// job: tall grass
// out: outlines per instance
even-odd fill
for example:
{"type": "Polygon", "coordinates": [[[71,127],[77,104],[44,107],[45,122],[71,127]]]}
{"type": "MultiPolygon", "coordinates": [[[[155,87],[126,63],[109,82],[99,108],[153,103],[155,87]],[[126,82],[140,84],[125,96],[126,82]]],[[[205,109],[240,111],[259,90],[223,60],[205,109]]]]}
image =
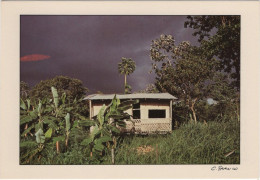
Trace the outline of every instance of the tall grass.
{"type": "Polygon", "coordinates": [[[172,134],[166,135],[134,136],[125,138],[117,152],[116,157],[116,164],[240,164],[240,129],[239,122],[231,121],[233,122],[210,122],[206,125],[201,123],[193,124],[184,124],[178,129],[173,131],[172,134]],[[149,147],[150,151],[145,152],[141,154],[137,152],[140,147],[144,149],[149,147]]]}

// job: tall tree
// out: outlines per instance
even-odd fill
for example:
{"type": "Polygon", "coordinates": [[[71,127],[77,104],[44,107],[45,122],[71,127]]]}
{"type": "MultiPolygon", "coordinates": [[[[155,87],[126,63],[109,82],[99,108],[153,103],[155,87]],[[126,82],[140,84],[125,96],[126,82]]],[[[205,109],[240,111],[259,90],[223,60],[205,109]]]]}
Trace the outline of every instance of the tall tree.
{"type": "Polygon", "coordinates": [[[218,70],[223,70],[231,75],[229,76],[234,80],[232,84],[239,90],[240,84],[240,16],[218,16],[188,16],[188,21],[185,22],[184,26],[187,27],[192,28],[196,31],[192,34],[199,37],[198,41],[201,42],[201,46],[203,49],[203,53],[208,55],[210,57],[217,56],[221,63],[218,70]]]}
{"type": "Polygon", "coordinates": [[[122,57],[122,62],[118,63],[118,70],[120,74],[124,74],[124,89],[125,93],[130,93],[131,89],[131,88],[127,83],[127,76],[135,71],[136,65],[134,61],[130,58],[126,58],[122,57]]]}
{"type": "Polygon", "coordinates": [[[177,46],[174,45],[175,39],[170,35],[161,35],[159,39],[153,40],[150,52],[151,52],[151,58],[153,62],[153,69],[156,75],[156,85],[159,90],[168,92],[184,100],[185,103],[191,111],[192,115],[194,121],[197,122],[195,107],[196,103],[201,99],[207,97],[209,90],[208,86],[209,82],[213,77],[215,72],[215,68],[217,64],[214,59],[208,59],[197,53],[197,47],[191,46],[189,42],[184,41],[177,46]]]}

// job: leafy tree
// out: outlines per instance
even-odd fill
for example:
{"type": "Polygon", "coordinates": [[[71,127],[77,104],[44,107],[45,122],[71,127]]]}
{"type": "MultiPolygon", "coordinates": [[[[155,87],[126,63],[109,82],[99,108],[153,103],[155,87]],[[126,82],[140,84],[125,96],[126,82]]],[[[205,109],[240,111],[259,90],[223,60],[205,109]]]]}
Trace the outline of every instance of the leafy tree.
{"type": "Polygon", "coordinates": [[[66,100],[73,103],[74,99],[79,99],[83,98],[88,90],[88,89],[84,87],[82,81],[80,80],[64,76],[56,76],[56,77],[42,81],[33,87],[30,94],[31,94],[31,98],[34,100],[46,98],[52,98],[51,86],[52,87],[56,87],[54,88],[58,89],[58,93],[61,94],[65,93],[67,97],[66,100]]]}
{"type": "Polygon", "coordinates": [[[55,87],[60,95],[65,94],[66,98],[65,99],[67,105],[72,104],[77,100],[77,104],[74,104],[75,108],[76,111],[81,114],[87,116],[88,114],[88,104],[86,103],[82,100],[85,96],[88,89],[84,87],[82,81],[80,80],[64,76],[56,76],[56,77],[42,81],[33,87],[31,91],[30,92],[31,101],[34,102],[38,102],[39,99],[43,99],[48,98],[46,99],[51,99],[53,95],[52,94],[51,87],[55,87]]]}
{"type": "Polygon", "coordinates": [[[209,83],[213,76],[216,70],[217,64],[214,59],[209,59],[197,53],[197,47],[191,46],[189,42],[183,42],[176,46],[174,44],[174,38],[170,35],[161,35],[160,38],[152,41],[151,52],[151,58],[153,62],[153,69],[156,75],[156,86],[160,91],[164,92],[168,92],[178,97],[183,99],[185,103],[189,108],[192,113],[192,119],[197,122],[195,107],[196,103],[201,99],[205,98],[209,93],[209,83]]]}
{"type": "Polygon", "coordinates": [[[124,85],[125,93],[128,94],[126,93],[131,93],[131,86],[127,84],[127,75],[129,75],[135,71],[136,65],[134,61],[130,58],[126,58],[122,57],[122,62],[118,63],[118,70],[120,74],[124,74],[124,85]]]}
{"type": "Polygon", "coordinates": [[[221,63],[219,69],[231,74],[231,78],[234,79],[233,85],[239,89],[240,85],[240,16],[222,16],[188,16],[188,21],[185,22],[184,26],[187,27],[192,28],[196,31],[192,34],[199,37],[198,41],[201,42],[202,52],[203,53],[210,57],[214,56],[218,57],[221,63]]]}

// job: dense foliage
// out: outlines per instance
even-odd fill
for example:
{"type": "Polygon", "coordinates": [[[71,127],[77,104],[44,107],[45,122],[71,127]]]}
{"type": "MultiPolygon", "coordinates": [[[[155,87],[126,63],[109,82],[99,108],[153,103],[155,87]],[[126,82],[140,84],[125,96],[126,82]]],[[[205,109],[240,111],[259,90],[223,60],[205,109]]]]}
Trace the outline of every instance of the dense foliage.
{"type": "Polygon", "coordinates": [[[201,53],[202,53],[210,57],[217,56],[221,63],[219,69],[231,74],[230,78],[234,79],[233,85],[239,89],[240,87],[240,16],[236,15],[230,16],[226,16],[221,15],[217,16],[187,16],[188,21],[185,22],[185,27],[193,28],[196,31],[192,34],[199,37],[199,42],[201,42],[201,53]]]}
{"type": "Polygon", "coordinates": [[[84,88],[82,81],[78,79],[72,78],[65,76],[57,76],[51,79],[44,80],[40,82],[31,88],[32,89],[27,88],[26,83],[21,82],[21,89],[20,94],[25,94],[25,91],[27,95],[24,99],[24,95],[20,97],[24,100],[27,98],[30,98],[30,100],[33,104],[37,104],[39,100],[46,99],[51,99],[53,95],[52,94],[51,87],[53,87],[57,88],[58,94],[65,96],[64,100],[65,100],[64,104],[71,106],[73,105],[74,110],[78,113],[85,116],[88,116],[88,104],[86,105],[82,100],[85,96],[88,91],[88,90],[85,86],[84,88]]]}
{"type": "Polygon", "coordinates": [[[30,95],[31,99],[37,101],[38,99],[47,98],[52,98],[51,87],[55,86],[53,87],[57,88],[59,94],[61,94],[65,93],[67,97],[65,101],[72,102],[76,99],[80,99],[84,97],[85,96],[88,89],[84,87],[82,82],[81,80],[68,77],[64,76],[56,76],[56,77],[42,81],[33,87],[30,93],[30,95]]]}
{"type": "Polygon", "coordinates": [[[77,126],[78,120],[82,119],[82,117],[75,108],[79,102],[75,101],[69,105],[66,102],[66,94],[64,93],[60,96],[59,96],[56,88],[52,87],[51,89],[52,93],[52,99],[44,98],[36,103],[27,98],[24,102],[21,98],[20,105],[20,127],[21,137],[20,146],[21,150],[20,152],[21,157],[20,159],[22,164],[27,164],[36,159],[40,160],[46,152],[47,155],[49,151],[54,151],[54,147],[56,152],[56,153],[65,152],[67,151],[69,144],[69,139],[72,137],[79,127],[77,126]]]}
{"type": "MultiPolygon", "coordinates": [[[[100,163],[104,154],[110,150],[113,164],[115,155],[114,151],[117,146],[117,140],[120,133],[120,128],[125,128],[126,120],[130,119],[130,115],[124,112],[125,111],[130,108],[135,101],[127,101],[121,102],[115,96],[111,103],[106,107],[104,104],[98,115],[91,120],[86,117],[79,114],[74,108],[78,102],[76,100],[71,104],[66,104],[66,96],[64,92],[60,97],[57,90],[57,89],[51,86],[52,95],[51,99],[46,98],[42,100],[39,100],[38,104],[31,104],[30,98],[26,100],[26,102],[21,99],[20,109],[21,107],[20,128],[21,135],[20,146],[20,164],[44,164],[46,161],[53,160],[53,156],[62,154],[66,156],[74,148],[82,148],[84,153],[87,153],[89,158],[87,163],[100,163]],[[89,131],[90,127],[94,128],[89,131]]],[[[59,162],[52,162],[55,164],[59,162]]]]}

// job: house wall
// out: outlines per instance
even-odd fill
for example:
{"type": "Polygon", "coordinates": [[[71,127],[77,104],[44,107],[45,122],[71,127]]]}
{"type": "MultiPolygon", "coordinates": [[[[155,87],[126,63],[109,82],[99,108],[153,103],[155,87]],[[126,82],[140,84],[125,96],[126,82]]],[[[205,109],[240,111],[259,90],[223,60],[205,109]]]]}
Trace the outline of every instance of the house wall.
{"type": "Polygon", "coordinates": [[[91,108],[91,117],[92,117],[98,114],[98,113],[102,107],[104,103],[107,107],[109,105],[110,101],[92,101],[91,108]]]}
{"type": "MultiPolygon", "coordinates": [[[[159,132],[163,133],[167,132],[171,132],[172,117],[171,114],[172,114],[171,109],[171,100],[163,100],[150,99],[146,100],[140,100],[140,119],[134,119],[134,124],[130,121],[125,122],[127,123],[126,130],[131,131],[133,127],[135,129],[135,133],[142,133],[159,132]],[[149,110],[163,110],[161,109],[165,110],[165,118],[150,118],[150,120],[148,116],[149,114],[149,110]]],[[[91,117],[97,115],[104,103],[107,107],[111,101],[110,100],[106,101],[98,100],[94,100],[96,101],[91,101],[91,117]]],[[[131,115],[132,115],[134,110],[130,109],[126,111],[126,112],[131,115]]]]}
{"type": "Polygon", "coordinates": [[[160,110],[165,109],[166,111],[166,118],[171,118],[170,115],[170,100],[144,100],[146,101],[141,101],[140,104],[141,115],[141,119],[148,119],[148,110],[154,109],[153,110],[159,109],[157,110],[160,110]]]}

